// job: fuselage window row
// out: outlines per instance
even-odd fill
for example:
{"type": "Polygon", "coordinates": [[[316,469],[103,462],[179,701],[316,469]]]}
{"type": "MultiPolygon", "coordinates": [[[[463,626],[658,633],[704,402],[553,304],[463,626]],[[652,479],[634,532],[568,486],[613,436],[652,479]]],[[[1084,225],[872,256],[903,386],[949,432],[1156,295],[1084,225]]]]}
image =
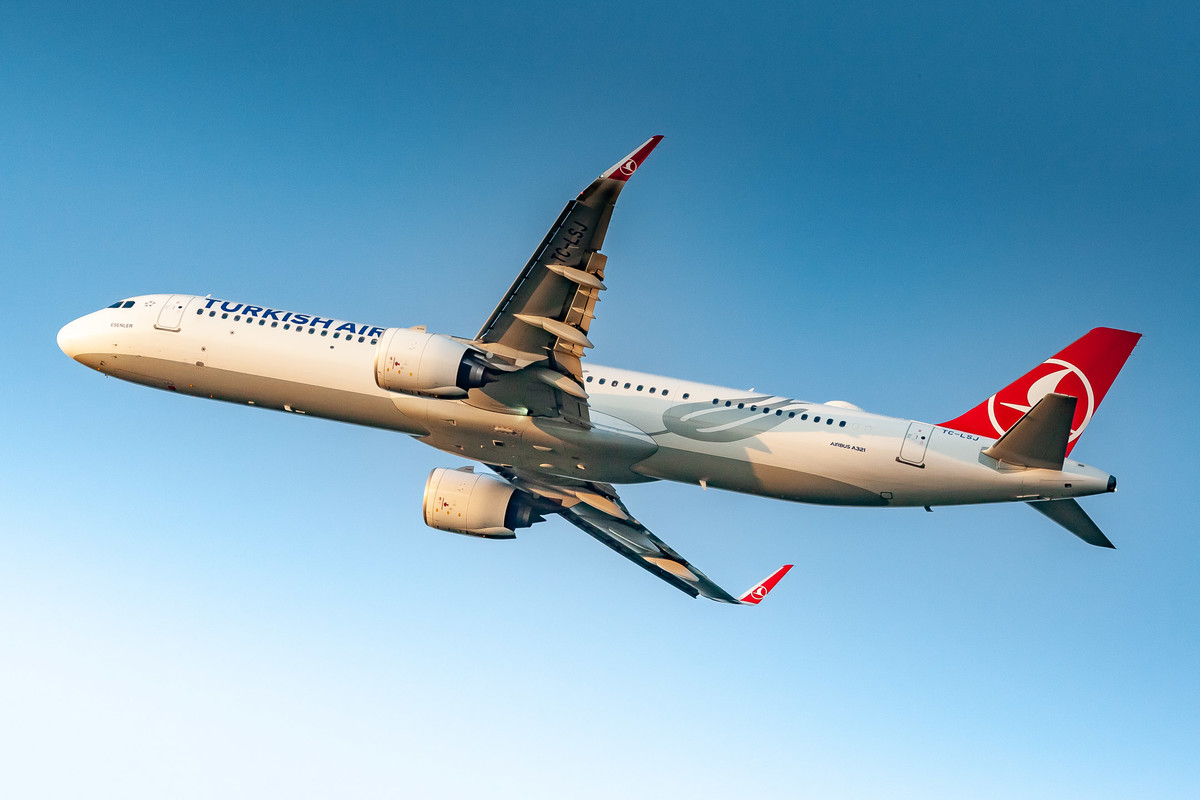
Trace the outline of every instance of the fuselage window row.
{"type": "MultiPolygon", "coordinates": [[[[659,394],[662,396],[669,396],[669,389],[659,389],[651,385],[647,390],[644,384],[635,386],[636,391],[647,391],[652,394],[659,394]]],[[[605,378],[599,378],[596,382],[600,385],[608,384],[617,388],[621,388],[621,384],[616,380],[609,380],[605,378]]],[[[590,375],[586,377],[585,382],[590,383],[596,378],[590,375]]],[[[686,400],[690,397],[690,393],[684,393],[681,397],[686,400]]],[[[625,383],[623,388],[629,389],[633,385],[630,383],[625,383]]]]}

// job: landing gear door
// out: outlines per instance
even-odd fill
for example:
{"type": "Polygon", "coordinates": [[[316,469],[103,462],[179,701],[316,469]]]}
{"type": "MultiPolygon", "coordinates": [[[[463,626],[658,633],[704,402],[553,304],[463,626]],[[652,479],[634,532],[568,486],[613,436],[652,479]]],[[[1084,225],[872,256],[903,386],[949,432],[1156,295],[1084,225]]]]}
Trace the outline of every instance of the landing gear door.
{"type": "Polygon", "coordinates": [[[179,331],[184,312],[191,297],[187,295],[171,295],[161,309],[155,328],[168,331],[179,331]]]}
{"type": "Polygon", "coordinates": [[[911,422],[904,438],[898,460],[907,463],[923,467],[923,461],[930,436],[935,426],[926,423],[916,422],[911,422]]]}

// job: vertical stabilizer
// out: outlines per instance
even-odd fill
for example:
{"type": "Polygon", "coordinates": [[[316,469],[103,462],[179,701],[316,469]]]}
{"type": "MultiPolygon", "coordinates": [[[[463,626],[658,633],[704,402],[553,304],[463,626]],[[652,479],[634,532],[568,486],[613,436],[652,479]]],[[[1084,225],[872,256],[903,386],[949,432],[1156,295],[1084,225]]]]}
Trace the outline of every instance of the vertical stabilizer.
{"type": "Polygon", "coordinates": [[[941,426],[990,438],[1001,437],[1047,394],[1063,394],[1078,398],[1065,451],[1069,455],[1075,443],[1084,430],[1138,341],[1142,334],[1111,328],[1095,328],[1061,351],[961,416],[946,422],[941,426]]]}

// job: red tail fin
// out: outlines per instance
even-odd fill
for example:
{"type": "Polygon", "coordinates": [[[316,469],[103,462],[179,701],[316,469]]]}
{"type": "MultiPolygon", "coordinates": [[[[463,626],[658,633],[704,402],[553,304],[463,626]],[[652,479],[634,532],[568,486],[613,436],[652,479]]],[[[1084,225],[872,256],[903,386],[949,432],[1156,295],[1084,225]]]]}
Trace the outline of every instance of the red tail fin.
{"type": "Polygon", "coordinates": [[[1109,328],[1096,328],[963,415],[946,422],[942,426],[990,438],[999,437],[1048,393],[1056,392],[1077,397],[1078,401],[1066,451],[1069,454],[1140,338],[1142,334],[1109,328]]]}

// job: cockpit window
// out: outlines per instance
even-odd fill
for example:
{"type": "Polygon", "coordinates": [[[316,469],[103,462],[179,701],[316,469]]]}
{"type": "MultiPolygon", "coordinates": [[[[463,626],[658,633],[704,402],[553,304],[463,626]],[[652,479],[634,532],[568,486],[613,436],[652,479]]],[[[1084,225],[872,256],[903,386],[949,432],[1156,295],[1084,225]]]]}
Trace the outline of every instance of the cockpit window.
{"type": "Polygon", "coordinates": [[[123,301],[117,301],[106,308],[114,309],[121,308],[122,304],[123,301]]]}
{"type": "Polygon", "coordinates": [[[134,304],[134,300],[127,300],[123,301],[118,301],[114,303],[107,307],[108,309],[132,308],[134,304]]]}

